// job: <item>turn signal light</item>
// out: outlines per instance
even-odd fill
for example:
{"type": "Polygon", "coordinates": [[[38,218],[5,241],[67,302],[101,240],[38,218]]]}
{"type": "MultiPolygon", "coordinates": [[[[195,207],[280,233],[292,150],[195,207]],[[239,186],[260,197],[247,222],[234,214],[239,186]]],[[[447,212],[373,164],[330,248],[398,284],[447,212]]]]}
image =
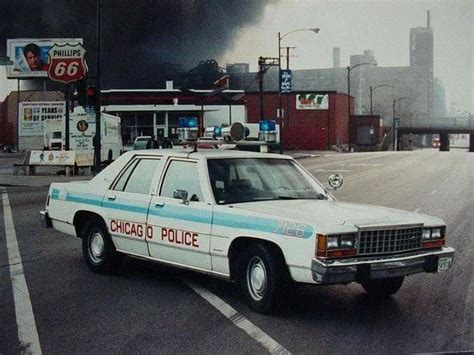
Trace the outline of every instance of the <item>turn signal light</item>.
{"type": "Polygon", "coordinates": [[[422,242],[422,246],[424,249],[437,248],[441,247],[445,245],[445,240],[443,239],[437,239],[439,240],[434,240],[426,241],[422,242]]]}
{"type": "Polygon", "coordinates": [[[332,250],[327,252],[327,257],[330,258],[340,258],[344,257],[355,256],[356,254],[356,249],[344,249],[340,250],[332,250]]]}
{"type": "Polygon", "coordinates": [[[326,257],[327,253],[327,236],[325,235],[318,234],[317,237],[317,247],[316,256],[319,257],[326,257]]]}
{"type": "MultiPolygon", "coordinates": [[[[355,256],[357,254],[357,250],[354,248],[329,247],[328,249],[328,244],[334,244],[334,241],[330,241],[330,238],[334,238],[334,236],[327,237],[327,235],[317,234],[316,253],[316,257],[321,258],[339,258],[355,256]]],[[[339,242],[335,244],[339,245],[339,242]]],[[[340,239],[343,240],[343,238],[340,239]]]]}

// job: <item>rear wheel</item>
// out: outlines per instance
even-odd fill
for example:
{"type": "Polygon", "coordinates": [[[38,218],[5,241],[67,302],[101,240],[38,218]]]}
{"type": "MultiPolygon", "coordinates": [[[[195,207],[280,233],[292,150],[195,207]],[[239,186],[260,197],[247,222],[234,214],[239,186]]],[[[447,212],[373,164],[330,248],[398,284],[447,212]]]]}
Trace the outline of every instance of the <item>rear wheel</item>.
{"type": "Polygon", "coordinates": [[[88,267],[94,272],[101,273],[105,273],[114,271],[120,262],[121,258],[120,254],[117,253],[115,248],[108,233],[104,222],[98,219],[93,219],[88,221],[87,221],[83,229],[82,238],[82,246],[84,258],[88,267]]]}
{"type": "Polygon", "coordinates": [[[240,270],[240,283],[242,290],[249,305],[256,312],[265,314],[273,311],[277,305],[284,301],[284,297],[288,282],[287,272],[282,258],[271,248],[260,243],[253,243],[246,251],[243,257],[240,270]]]}
{"type": "Polygon", "coordinates": [[[394,278],[390,278],[370,280],[361,284],[365,291],[371,296],[379,298],[386,298],[396,293],[401,287],[404,281],[404,277],[398,277],[394,278]]]}

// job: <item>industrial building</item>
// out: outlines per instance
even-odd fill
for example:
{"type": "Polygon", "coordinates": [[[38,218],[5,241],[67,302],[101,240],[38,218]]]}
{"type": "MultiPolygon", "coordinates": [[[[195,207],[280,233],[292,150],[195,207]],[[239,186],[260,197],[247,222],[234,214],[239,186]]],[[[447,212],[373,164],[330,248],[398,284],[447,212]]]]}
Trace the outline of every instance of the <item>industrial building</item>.
{"type": "MultiPolygon", "coordinates": [[[[430,23],[430,16],[428,11],[426,27],[411,28],[409,35],[409,66],[395,67],[385,67],[378,65],[375,53],[371,50],[367,50],[362,54],[350,56],[350,70],[346,67],[340,67],[340,49],[336,47],[333,51],[333,68],[298,70],[292,70],[292,86],[294,91],[333,91],[341,93],[348,93],[348,78],[350,74],[350,95],[355,98],[354,115],[379,115],[383,120],[383,126],[391,128],[394,116],[400,118],[402,124],[409,124],[411,120],[429,120],[431,116],[445,116],[445,96],[442,82],[433,77],[433,33],[430,23]],[[411,99],[397,100],[402,97],[411,99]]],[[[257,73],[231,73],[230,85],[232,89],[244,89],[248,92],[258,92],[258,84],[255,80],[257,73]]],[[[278,68],[273,67],[264,76],[264,91],[278,91],[279,82],[278,75],[278,68]]]]}

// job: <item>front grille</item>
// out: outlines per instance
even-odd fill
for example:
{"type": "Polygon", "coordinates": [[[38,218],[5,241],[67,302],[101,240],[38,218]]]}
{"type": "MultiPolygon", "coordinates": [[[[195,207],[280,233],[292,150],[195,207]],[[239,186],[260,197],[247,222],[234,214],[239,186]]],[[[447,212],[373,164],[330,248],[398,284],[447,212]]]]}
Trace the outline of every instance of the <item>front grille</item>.
{"type": "Polygon", "coordinates": [[[367,255],[386,254],[409,251],[421,248],[422,236],[422,227],[412,227],[410,228],[391,229],[373,230],[361,230],[360,235],[358,249],[358,255],[367,255]]]}

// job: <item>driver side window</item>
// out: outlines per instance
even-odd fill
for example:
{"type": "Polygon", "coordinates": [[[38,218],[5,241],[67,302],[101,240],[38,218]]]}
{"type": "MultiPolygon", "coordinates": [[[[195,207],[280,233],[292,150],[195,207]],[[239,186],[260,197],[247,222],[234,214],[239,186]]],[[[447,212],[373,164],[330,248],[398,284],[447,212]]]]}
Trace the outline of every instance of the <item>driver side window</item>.
{"type": "Polygon", "coordinates": [[[167,169],[165,177],[163,181],[160,194],[161,196],[173,198],[173,190],[183,190],[188,192],[188,197],[190,201],[203,201],[202,193],[198,173],[198,165],[194,162],[173,160],[175,161],[171,161],[167,169]]]}

